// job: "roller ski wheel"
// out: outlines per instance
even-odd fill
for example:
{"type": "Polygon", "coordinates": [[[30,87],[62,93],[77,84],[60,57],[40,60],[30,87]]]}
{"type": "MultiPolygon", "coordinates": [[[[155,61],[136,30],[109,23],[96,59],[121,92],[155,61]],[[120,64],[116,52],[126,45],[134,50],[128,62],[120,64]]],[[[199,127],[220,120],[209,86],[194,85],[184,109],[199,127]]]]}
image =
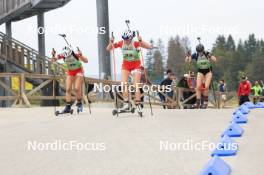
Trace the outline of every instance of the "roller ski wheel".
{"type": "Polygon", "coordinates": [[[56,110],[55,115],[58,116],[64,114],[71,114],[72,115],[74,111],[72,108],[69,112],[61,111],[63,112],[57,111],[56,110]]]}
{"type": "Polygon", "coordinates": [[[134,114],[136,109],[134,108],[132,108],[131,111],[132,114],[134,114]]]}
{"type": "Polygon", "coordinates": [[[142,119],[143,115],[143,112],[138,112],[138,114],[142,119]]]}
{"type": "Polygon", "coordinates": [[[200,109],[207,109],[207,105],[202,105],[200,109]]]}
{"type": "Polygon", "coordinates": [[[83,106],[77,106],[77,112],[78,114],[82,112],[83,112],[83,106]]]}
{"type": "Polygon", "coordinates": [[[114,116],[118,114],[118,111],[116,109],[112,111],[112,115],[114,116]]]}
{"type": "Polygon", "coordinates": [[[112,112],[113,116],[117,115],[118,114],[126,113],[130,113],[134,114],[136,109],[134,108],[132,108],[128,110],[120,110],[114,109],[112,112]]]}
{"type": "Polygon", "coordinates": [[[139,104],[136,108],[136,110],[140,118],[141,117],[142,119],[143,115],[142,109],[140,105],[139,104]]]}

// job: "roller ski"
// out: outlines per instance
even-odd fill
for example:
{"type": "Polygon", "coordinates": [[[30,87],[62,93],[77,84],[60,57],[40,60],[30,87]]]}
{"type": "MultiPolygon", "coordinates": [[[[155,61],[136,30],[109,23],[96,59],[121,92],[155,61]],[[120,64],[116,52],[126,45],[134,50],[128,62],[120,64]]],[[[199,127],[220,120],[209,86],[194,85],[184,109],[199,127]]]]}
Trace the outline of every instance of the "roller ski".
{"type": "Polygon", "coordinates": [[[127,113],[133,113],[131,114],[135,113],[135,110],[137,110],[133,107],[131,107],[132,105],[128,103],[124,103],[123,107],[118,109],[114,109],[112,112],[112,113],[115,117],[116,114],[118,117],[118,114],[127,113]]]}
{"type": "Polygon", "coordinates": [[[77,108],[77,112],[78,114],[82,112],[83,112],[83,104],[81,102],[76,104],[77,108]]]}
{"type": "Polygon", "coordinates": [[[190,107],[193,109],[200,109],[202,105],[201,102],[201,100],[199,99],[197,99],[195,104],[194,104],[190,107]]]}
{"type": "Polygon", "coordinates": [[[143,113],[142,109],[141,104],[137,104],[136,107],[136,111],[140,117],[143,117],[143,113]]]}
{"type": "Polygon", "coordinates": [[[74,111],[73,108],[72,110],[70,105],[66,105],[65,109],[64,110],[60,112],[61,111],[56,111],[55,114],[57,116],[64,114],[71,114],[72,115],[74,111]]]}

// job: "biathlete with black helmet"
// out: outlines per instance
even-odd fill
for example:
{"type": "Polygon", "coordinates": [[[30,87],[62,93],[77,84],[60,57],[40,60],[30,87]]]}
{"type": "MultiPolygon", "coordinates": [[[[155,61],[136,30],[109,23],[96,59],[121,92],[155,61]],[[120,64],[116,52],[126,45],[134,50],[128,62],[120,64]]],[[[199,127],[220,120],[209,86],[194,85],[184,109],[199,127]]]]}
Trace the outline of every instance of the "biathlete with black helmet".
{"type": "Polygon", "coordinates": [[[82,64],[82,62],[84,63],[88,63],[88,59],[84,56],[83,56],[81,51],[79,50],[75,53],[71,47],[67,46],[66,45],[63,49],[61,54],[56,55],[56,52],[53,48],[52,55],[52,61],[63,60],[63,67],[65,68],[67,76],[66,79],[66,104],[65,109],[60,113],[71,113],[72,109],[71,108],[72,100],[71,96],[72,90],[72,86],[75,85],[76,94],[77,98],[77,103],[76,105],[78,109],[77,110],[81,112],[83,107],[82,102],[82,98],[83,94],[82,91],[84,71],[82,64]]]}
{"type": "Polygon", "coordinates": [[[193,59],[194,60],[196,61],[197,73],[196,92],[196,103],[194,106],[194,108],[203,108],[203,109],[207,108],[208,104],[208,101],[209,89],[212,79],[213,76],[212,71],[212,66],[211,61],[216,62],[216,57],[212,55],[208,52],[204,50],[204,46],[201,44],[200,44],[196,46],[196,53],[189,55],[186,56],[185,61],[190,63],[193,59]],[[202,97],[202,93],[203,91],[203,95],[202,97]],[[203,97],[203,99],[200,98],[203,97]]]}
{"type": "Polygon", "coordinates": [[[121,48],[123,56],[123,61],[121,73],[121,81],[124,85],[125,86],[123,94],[124,99],[124,103],[122,108],[120,108],[120,111],[129,111],[131,107],[129,103],[127,85],[128,81],[128,77],[133,74],[133,78],[134,82],[133,83],[136,88],[136,93],[135,97],[136,103],[136,109],[139,114],[142,115],[141,100],[141,94],[139,88],[141,77],[141,68],[142,64],[140,58],[141,58],[140,53],[140,48],[150,49],[151,45],[147,42],[143,41],[141,36],[138,36],[138,41],[134,41],[135,34],[136,33],[130,30],[127,30],[123,33],[122,38],[123,40],[120,41],[115,43],[113,36],[110,40],[110,42],[108,46],[107,45],[107,50],[110,51],[117,48],[121,48]]]}

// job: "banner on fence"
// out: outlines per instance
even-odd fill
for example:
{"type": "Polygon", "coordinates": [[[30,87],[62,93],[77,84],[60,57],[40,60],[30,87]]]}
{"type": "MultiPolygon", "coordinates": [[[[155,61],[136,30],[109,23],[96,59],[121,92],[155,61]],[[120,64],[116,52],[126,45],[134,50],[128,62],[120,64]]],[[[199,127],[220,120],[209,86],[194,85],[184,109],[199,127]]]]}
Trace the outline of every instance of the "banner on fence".
{"type": "MultiPolygon", "coordinates": [[[[20,82],[19,77],[12,77],[11,80],[12,90],[17,91],[19,90],[20,86],[20,82]]],[[[31,83],[27,82],[25,84],[25,90],[32,90],[33,89],[33,85],[31,83]]]]}

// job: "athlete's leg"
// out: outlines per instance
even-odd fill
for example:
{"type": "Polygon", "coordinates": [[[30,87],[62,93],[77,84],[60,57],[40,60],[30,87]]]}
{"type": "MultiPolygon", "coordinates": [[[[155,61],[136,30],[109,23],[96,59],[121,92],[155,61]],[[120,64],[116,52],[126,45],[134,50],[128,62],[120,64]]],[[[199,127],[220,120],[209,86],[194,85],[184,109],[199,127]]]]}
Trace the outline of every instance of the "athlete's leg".
{"type": "Polygon", "coordinates": [[[202,73],[198,72],[197,75],[196,90],[196,106],[194,107],[198,108],[200,107],[201,101],[201,90],[204,77],[204,75],[202,73]]]}
{"type": "Polygon", "coordinates": [[[208,96],[209,94],[209,90],[212,79],[212,75],[213,77],[212,72],[210,72],[206,74],[205,77],[205,85],[204,96],[208,96]]]}
{"type": "Polygon", "coordinates": [[[136,96],[135,100],[136,98],[136,102],[141,102],[141,96],[140,89],[141,85],[140,83],[141,77],[141,75],[140,71],[135,71],[133,76],[134,82],[134,86],[136,89],[135,98],[136,96]]]}
{"type": "Polygon", "coordinates": [[[69,76],[69,74],[66,78],[66,105],[64,110],[62,111],[65,113],[70,113],[71,109],[71,99],[72,85],[74,81],[74,77],[73,76],[69,76]]]}
{"type": "Polygon", "coordinates": [[[205,88],[203,94],[203,108],[207,108],[208,104],[209,89],[211,83],[212,77],[212,72],[210,72],[206,74],[205,77],[205,88]]]}
{"type": "Polygon", "coordinates": [[[124,69],[122,69],[121,74],[121,82],[122,82],[124,86],[123,95],[124,101],[128,101],[128,78],[130,74],[130,72],[124,69]]]}
{"type": "Polygon", "coordinates": [[[122,93],[124,102],[122,108],[118,109],[121,111],[125,111],[130,109],[129,101],[128,90],[128,78],[130,74],[130,72],[128,70],[124,69],[122,69],[121,74],[121,80],[123,84],[123,89],[122,93]]]}
{"type": "Polygon", "coordinates": [[[74,77],[72,76],[67,76],[66,79],[66,101],[67,103],[71,103],[71,98],[72,86],[74,81],[74,77]]]}
{"type": "Polygon", "coordinates": [[[77,99],[77,103],[81,102],[82,100],[83,93],[82,89],[83,85],[83,76],[79,75],[77,75],[75,79],[75,86],[77,99]]]}

